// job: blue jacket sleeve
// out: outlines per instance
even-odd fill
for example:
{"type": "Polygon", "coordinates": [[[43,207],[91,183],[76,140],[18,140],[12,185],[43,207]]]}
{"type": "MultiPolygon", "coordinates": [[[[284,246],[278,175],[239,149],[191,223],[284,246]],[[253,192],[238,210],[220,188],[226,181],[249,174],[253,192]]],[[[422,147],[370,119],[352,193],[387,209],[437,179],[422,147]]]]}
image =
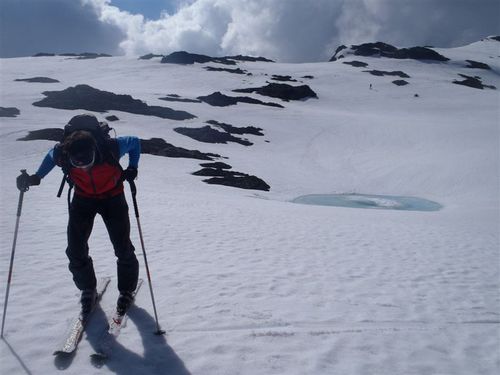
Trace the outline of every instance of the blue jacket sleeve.
{"type": "Polygon", "coordinates": [[[129,157],[129,167],[138,168],[138,164],[140,156],[141,150],[140,138],[133,136],[123,136],[121,137],[117,137],[119,148],[120,158],[128,153],[129,157]]]}
{"type": "Polygon", "coordinates": [[[52,171],[52,170],[56,165],[55,161],[54,160],[54,149],[51,149],[46,155],[38,169],[36,173],[40,178],[44,178],[48,173],[52,171]]]}

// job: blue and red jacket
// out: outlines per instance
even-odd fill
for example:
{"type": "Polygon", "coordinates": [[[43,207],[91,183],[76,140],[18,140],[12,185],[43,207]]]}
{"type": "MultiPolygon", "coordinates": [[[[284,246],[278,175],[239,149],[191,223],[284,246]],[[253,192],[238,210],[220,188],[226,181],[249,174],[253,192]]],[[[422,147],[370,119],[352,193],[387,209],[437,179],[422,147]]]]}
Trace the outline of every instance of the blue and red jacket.
{"type": "Polygon", "coordinates": [[[89,198],[107,198],[115,196],[123,192],[123,181],[121,180],[122,168],[119,163],[119,159],[127,153],[129,157],[129,166],[137,169],[141,150],[139,138],[131,136],[125,136],[107,140],[106,150],[98,150],[97,160],[91,168],[87,169],[82,169],[71,167],[64,159],[60,144],[57,145],[48,152],[41,164],[36,174],[41,178],[45,177],[56,165],[61,167],[67,172],[70,179],[75,184],[75,194],[81,196],[89,198]]]}

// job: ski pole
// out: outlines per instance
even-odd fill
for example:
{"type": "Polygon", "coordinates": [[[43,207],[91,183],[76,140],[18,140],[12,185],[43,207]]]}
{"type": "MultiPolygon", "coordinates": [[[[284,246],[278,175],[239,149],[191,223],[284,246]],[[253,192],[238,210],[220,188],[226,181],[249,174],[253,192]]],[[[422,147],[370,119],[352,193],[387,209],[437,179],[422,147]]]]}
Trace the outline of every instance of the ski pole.
{"type": "Polygon", "coordinates": [[[139,233],[142,249],[146,271],[147,275],[152,303],[155,317],[156,325],[156,330],[155,334],[160,335],[165,334],[165,331],[161,329],[159,324],[155,301],[150,273],[145,248],[142,231],[140,222],[138,206],[136,197],[137,191],[134,181],[129,180],[133,202],[139,233]]]}
{"type": "MultiPolygon", "coordinates": [[[[13,267],[17,238],[20,220],[23,200],[24,194],[29,188],[27,185],[24,189],[20,190],[17,212],[17,217],[15,227],[10,263],[5,297],[3,314],[0,338],[4,339],[3,338],[4,330],[7,308],[8,301],[12,276],[13,267]]],[[[27,175],[26,170],[25,169],[21,170],[22,175],[27,175]]]]}

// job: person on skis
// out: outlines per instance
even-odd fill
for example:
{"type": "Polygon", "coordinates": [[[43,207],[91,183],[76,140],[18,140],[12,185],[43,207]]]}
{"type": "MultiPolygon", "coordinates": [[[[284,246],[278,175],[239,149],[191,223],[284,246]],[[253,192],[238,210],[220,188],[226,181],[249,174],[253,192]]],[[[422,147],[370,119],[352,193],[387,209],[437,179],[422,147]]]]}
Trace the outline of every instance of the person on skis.
{"type": "MultiPolygon", "coordinates": [[[[69,217],[67,229],[67,245],[66,254],[69,260],[69,268],[76,286],[81,292],[81,308],[83,314],[89,313],[97,302],[96,279],[92,259],[89,255],[88,240],[92,230],[95,216],[100,214],[106,226],[117,260],[117,272],[119,296],[117,302],[117,311],[124,313],[133,302],[133,292],[137,286],[139,269],[134,247],[130,239],[130,223],[124,191],[124,180],[133,181],[137,176],[137,171],[140,154],[140,139],[134,136],[101,139],[89,130],[75,130],[52,148],[46,155],[36,173],[32,175],[22,174],[17,177],[17,187],[22,190],[34,185],[39,185],[41,181],[56,165],[62,168],[64,173],[68,176],[70,184],[74,184],[75,191],[69,209],[69,217]],[[119,159],[126,154],[129,158],[129,165],[124,171],[119,163],[119,159]]],[[[94,115],[82,114],[72,118],[66,126],[75,129],[94,129],[102,125],[94,115]]]]}

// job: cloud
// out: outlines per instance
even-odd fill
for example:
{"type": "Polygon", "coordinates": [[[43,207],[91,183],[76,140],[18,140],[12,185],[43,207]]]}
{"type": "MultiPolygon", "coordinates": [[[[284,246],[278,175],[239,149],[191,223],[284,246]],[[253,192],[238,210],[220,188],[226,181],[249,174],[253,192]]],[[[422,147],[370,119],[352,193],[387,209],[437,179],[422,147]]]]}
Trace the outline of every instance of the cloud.
{"type": "Polygon", "coordinates": [[[192,0],[181,3],[176,14],[163,14],[159,20],[147,20],[139,15],[132,15],[111,5],[109,0],[82,0],[87,4],[93,5],[103,22],[117,26],[128,36],[120,45],[126,54],[135,55],[151,52],[164,54],[179,50],[215,55],[244,54],[264,56],[287,62],[323,61],[331,56],[338,45],[380,40],[400,46],[426,45],[430,44],[443,47],[463,45],[480,39],[490,34],[500,33],[497,17],[500,11],[498,0],[481,0],[481,6],[477,6],[476,0],[261,0],[192,0]]]}
{"type": "Polygon", "coordinates": [[[121,10],[109,0],[30,0],[1,0],[2,11],[1,56],[31,53],[30,49],[59,52],[91,50],[97,52],[124,53],[131,56],[151,53],[166,54],[180,50],[216,56],[238,54],[262,56],[286,62],[326,61],[339,45],[377,41],[382,41],[399,46],[431,45],[445,47],[463,45],[493,34],[500,34],[498,19],[500,4],[497,0],[171,0],[177,7],[175,12],[164,12],[159,19],[153,20],[121,10]]]}
{"type": "Polygon", "coordinates": [[[89,5],[84,5],[77,1],[55,0],[0,0],[0,57],[30,56],[38,52],[62,53],[67,52],[93,52],[117,54],[122,52],[119,43],[124,39],[124,34],[117,26],[99,21],[95,9],[89,5]]]}

